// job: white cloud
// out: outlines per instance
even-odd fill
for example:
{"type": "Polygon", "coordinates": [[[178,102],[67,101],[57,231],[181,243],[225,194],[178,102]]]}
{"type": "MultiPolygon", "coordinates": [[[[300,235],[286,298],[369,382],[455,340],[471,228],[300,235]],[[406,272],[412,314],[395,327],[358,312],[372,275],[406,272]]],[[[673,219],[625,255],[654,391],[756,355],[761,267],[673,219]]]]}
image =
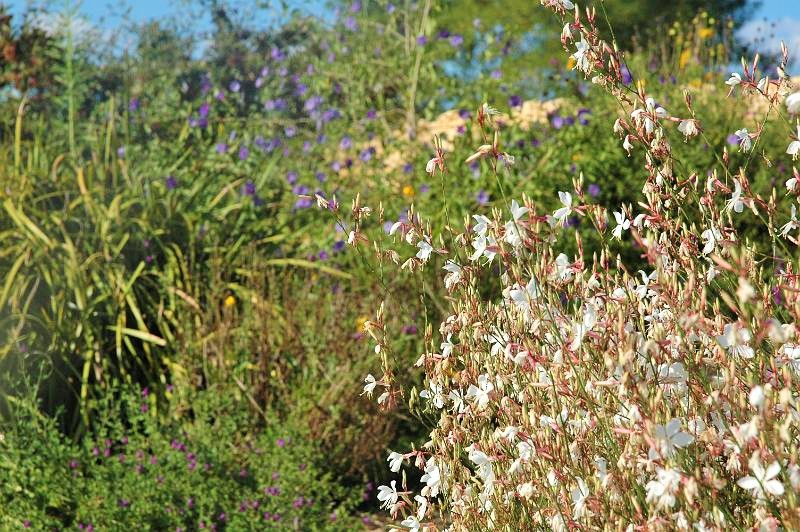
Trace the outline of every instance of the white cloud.
{"type": "Polygon", "coordinates": [[[790,64],[796,67],[800,66],[800,18],[784,17],[776,20],[752,20],[748,22],[738,31],[737,35],[741,41],[750,46],[754,51],[774,53],[780,53],[780,41],[784,41],[789,51],[790,64]]]}

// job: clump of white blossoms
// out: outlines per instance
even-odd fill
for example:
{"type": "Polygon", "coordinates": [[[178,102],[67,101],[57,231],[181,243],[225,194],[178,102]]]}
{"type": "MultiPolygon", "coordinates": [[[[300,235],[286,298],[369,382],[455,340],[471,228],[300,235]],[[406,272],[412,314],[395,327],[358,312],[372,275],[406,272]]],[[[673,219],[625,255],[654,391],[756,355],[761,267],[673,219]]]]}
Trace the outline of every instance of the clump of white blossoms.
{"type": "MultiPolygon", "coordinates": [[[[597,529],[624,522],[629,530],[720,530],[734,528],[800,526],[800,386],[800,341],[795,326],[800,316],[800,281],[794,236],[797,211],[782,212],[751,190],[746,169],[715,168],[704,183],[676,162],[670,137],[689,141],[703,131],[687,94],[685,118],[671,114],[639,84],[633,94],[622,85],[621,58],[599,36],[593,11],[583,13],[571,1],[541,0],[563,20],[562,40],[582,73],[617,97],[626,111],[612,126],[628,150],[644,160],[643,200],[636,206],[617,206],[610,229],[608,210],[589,201],[579,177],[571,190],[554,191],[550,208],[541,208],[522,195],[488,215],[473,215],[463,233],[437,235],[414,214],[393,230],[398,248],[386,251],[375,246],[379,257],[414,271],[435,265],[441,271],[450,306],[416,362],[425,376],[412,390],[400,384],[382,308],[367,327],[382,365],[383,377],[366,376],[364,390],[367,396],[381,386],[384,407],[403,397],[435,421],[425,443],[405,453],[392,451],[386,460],[397,479],[379,488],[378,499],[405,530],[437,530],[436,509],[443,510],[450,530],[597,529]],[[578,215],[600,235],[600,251],[593,256],[584,256],[581,236],[566,221],[578,215]],[[751,214],[763,222],[768,246],[738,235],[735,219],[751,214]],[[648,267],[628,270],[609,245],[635,243],[648,267]],[[496,283],[493,297],[484,296],[487,282],[496,283]],[[566,253],[568,239],[575,242],[573,257],[566,253]],[[421,481],[408,482],[411,467],[421,481]]],[[[787,79],[755,76],[755,64],[725,82],[739,96],[765,99],[771,107],[781,107],[787,79]]],[[[475,154],[500,171],[509,155],[501,150],[488,105],[476,114],[485,141],[475,154]]],[[[735,132],[742,151],[752,152],[763,130],[751,133],[745,127],[735,132]]],[[[447,171],[447,156],[439,145],[427,168],[430,173],[447,171]]],[[[797,182],[780,192],[796,202],[797,182]]],[[[365,215],[356,201],[354,215],[365,215]]]]}

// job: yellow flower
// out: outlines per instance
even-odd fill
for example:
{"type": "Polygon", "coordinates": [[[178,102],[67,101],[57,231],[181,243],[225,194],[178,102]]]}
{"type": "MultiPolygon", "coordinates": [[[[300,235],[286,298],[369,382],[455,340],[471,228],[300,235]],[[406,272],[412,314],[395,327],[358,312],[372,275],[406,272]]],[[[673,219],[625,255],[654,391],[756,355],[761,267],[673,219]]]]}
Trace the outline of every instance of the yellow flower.
{"type": "Polygon", "coordinates": [[[701,39],[707,39],[711,38],[714,34],[714,29],[705,27],[700,29],[698,33],[701,39]]]}
{"type": "Polygon", "coordinates": [[[689,49],[684,49],[681,53],[679,57],[679,68],[684,69],[686,65],[687,65],[691,58],[691,50],[689,49]]]}
{"type": "Polygon", "coordinates": [[[572,69],[575,67],[576,63],[576,61],[574,57],[570,56],[567,62],[566,67],[566,68],[571,70],[572,69]]]}
{"type": "Polygon", "coordinates": [[[573,162],[577,162],[581,160],[582,159],[582,155],[579,153],[574,153],[572,156],[572,160],[573,162]]]}
{"type": "Polygon", "coordinates": [[[236,300],[234,296],[232,295],[228,295],[224,300],[224,306],[228,308],[232,307],[236,304],[236,300]]]}
{"type": "Polygon", "coordinates": [[[368,317],[364,316],[361,316],[356,319],[356,331],[359,332],[366,332],[366,330],[364,326],[367,321],[368,321],[368,317]]]}
{"type": "Polygon", "coordinates": [[[405,185],[402,189],[402,193],[405,197],[409,198],[414,196],[415,192],[414,188],[410,185],[405,185]]]}

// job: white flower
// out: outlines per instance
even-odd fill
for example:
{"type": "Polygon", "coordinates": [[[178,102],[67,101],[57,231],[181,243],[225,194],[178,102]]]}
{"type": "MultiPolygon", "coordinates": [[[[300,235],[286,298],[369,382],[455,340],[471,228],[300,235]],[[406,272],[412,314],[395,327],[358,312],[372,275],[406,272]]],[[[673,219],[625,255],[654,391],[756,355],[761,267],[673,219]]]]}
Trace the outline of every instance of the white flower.
{"type": "Polygon", "coordinates": [[[678,130],[685,135],[686,140],[699,134],[699,129],[697,121],[693,119],[687,119],[681,121],[678,126],[678,130]]]}
{"type": "Polygon", "coordinates": [[[569,348],[574,351],[578,349],[582,344],[584,336],[593,328],[597,321],[597,315],[595,307],[592,304],[588,303],[584,307],[584,314],[582,320],[579,322],[573,323],[572,330],[573,328],[574,339],[569,348]]]}
{"type": "Polygon", "coordinates": [[[612,233],[613,238],[620,239],[623,231],[627,231],[631,225],[631,221],[626,218],[624,214],[620,212],[614,211],[613,215],[616,221],[617,225],[612,233]]]}
{"type": "Polygon", "coordinates": [[[402,465],[404,458],[402,454],[391,451],[386,461],[389,462],[391,471],[397,473],[400,469],[402,465]]]}
{"type": "Polygon", "coordinates": [[[443,168],[443,163],[442,159],[438,156],[436,156],[428,161],[426,165],[426,172],[433,175],[437,166],[441,169],[443,168]]]}
{"type": "Polygon", "coordinates": [[[430,255],[433,250],[433,248],[428,242],[424,240],[420,240],[417,245],[419,249],[418,254],[417,252],[416,257],[425,262],[429,259],[430,255]]]}
{"type": "Polygon", "coordinates": [[[362,395],[366,394],[368,397],[372,397],[372,393],[377,385],[377,382],[373,375],[368,374],[364,380],[365,384],[363,390],[362,395]]]}
{"type": "Polygon", "coordinates": [[[792,156],[793,160],[796,160],[800,154],[800,124],[798,124],[797,129],[797,136],[795,140],[790,143],[786,151],[786,153],[792,156]]]}
{"type": "Polygon", "coordinates": [[[740,150],[745,152],[750,150],[752,146],[752,140],[748,131],[745,127],[741,129],[734,132],[734,134],[738,137],[740,150]]]}
{"type": "Polygon", "coordinates": [[[443,408],[445,396],[443,394],[442,388],[440,384],[436,384],[432,381],[429,381],[429,389],[423,390],[419,393],[420,397],[433,401],[434,406],[438,409],[443,408]]]}
{"type": "Polygon", "coordinates": [[[734,179],[734,190],[731,197],[726,204],[726,209],[735,211],[737,213],[742,213],[744,208],[744,204],[741,199],[742,189],[741,184],[738,179],[734,179]]]}
{"type": "Polygon", "coordinates": [[[575,68],[577,68],[587,74],[591,73],[592,67],[589,56],[591,49],[588,43],[581,34],[581,41],[575,44],[576,48],[576,52],[571,56],[576,62],[575,68]]]}
{"type": "Polygon", "coordinates": [[[785,103],[789,113],[796,114],[800,113],[800,90],[786,97],[785,103]]]}
{"type": "Polygon", "coordinates": [[[555,264],[556,268],[555,273],[555,278],[562,280],[569,280],[573,277],[573,273],[569,259],[565,253],[561,253],[556,257],[555,264]]]}
{"type": "Polygon", "coordinates": [[[519,205],[516,200],[512,200],[511,207],[511,213],[513,217],[514,221],[519,221],[523,215],[529,212],[529,210],[527,207],[519,205]]]}
{"type": "Polygon", "coordinates": [[[657,508],[665,510],[672,508],[676,502],[675,495],[679,491],[681,476],[677,470],[658,468],[656,472],[656,479],[647,483],[646,488],[647,492],[646,501],[650,503],[655,503],[657,508]]]}
{"type": "Polygon", "coordinates": [[[448,358],[452,353],[454,345],[451,341],[451,334],[448,333],[446,341],[442,342],[440,345],[441,356],[444,358],[448,358]]]}
{"type": "Polygon", "coordinates": [[[740,327],[735,324],[725,324],[722,336],[717,336],[718,343],[730,353],[745,358],[752,358],[754,355],[754,349],[748,345],[751,338],[751,333],[746,327],[740,327]]]}
{"type": "Polygon", "coordinates": [[[421,520],[424,519],[426,512],[427,514],[428,503],[428,499],[420,495],[415,495],[414,500],[418,503],[417,518],[421,520]]]}
{"type": "Polygon", "coordinates": [[[451,390],[448,395],[448,399],[452,402],[452,411],[459,414],[463,414],[468,409],[464,402],[464,396],[460,391],[456,390],[451,390]]]}
{"type": "Polygon", "coordinates": [[[418,532],[421,526],[419,521],[416,515],[411,515],[401,522],[401,525],[411,530],[411,532],[418,532]]]}
{"type": "Polygon", "coordinates": [[[423,495],[434,497],[438,495],[441,481],[440,471],[433,457],[430,457],[426,462],[424,473],[420,480],[422,482],[426,483],[426,487],[423,490],[423,495]]]}
{"type": "Polygon", "coordinates": [[[754,496],[758,499],[765,499],[765,493],[777,496],[783,495],[784,491],[784,486],[780,481],[775,479],[781,468],[780,464],[776,461],[772,463],[764,470],[756,450],[749,462],[749,466],[752,476],[747,476],[742,478],[737,481],[737,485],[745,490],[752,491],[754,496]]]}
{"type": "Polygon", "coordinates": [[[701,236],[705,241],[704,247],[702,251],[703,254],[706,255],[710,253],[715,249],[716,243],[722,240],[722,236],[718,229],[712,226],[711,228],[704,230],[701,234],[701,236]]]}
{"type": "Polygon", "coordinates": [[[516,307],[526,312],[530,313],[533,309],[532,302],[536,301],[540,294],[541,293],[535,279],[531,278],[524,289],[517,284],[516,284],[508,290],[508,296],[513,302],[516,307]]]}
{"type": "Polygon", "coordinates": [[[631,141],[631,135],[626,135],[623,142],[623,147],[626,151],[628,154],[629,157],[633,148],[633,145],[631,141]]]}
{"type": "Polygon", "coordinates": [[[559,191],[558,194],[562,207],[558,209],[554,212],[553,216],[548,218],[551,226],[564,223],[571,212],[572,198],[571,193],[559,191]]]}
{"type": "Polygon", "coordinates": [[[759,385],[752,388],[748,396],[748,400],[751,406],[755,408],[760,408],[763,404],[765,400],[765,395],[764,388],[759,385]]]}
{"type": "Polygon", "coordinates": [[[798,184],[798,179],[795,177],[793,177],[788,179],[785,183],[786,188],[790,192],[796,192],[798,184]]]}
{"type": "Polygon", "coordinates": [[[391,483],[391,487],[383,485],[378,487],[378,493],[377,497],[380,502],[381,500],[381,507],[388,510],[392,506],[397,503],[398,499],[398,494],[396,486],[396,481],[392,479],[391,483]]]}
{"type": "Polygon", "coordinates": [[[482,451],[478,450],[471,446],[468,452],[469,459],[478,467],[478,476],[487,484],[491,483],[494,479],[494,475],[491,464],[491,460],[488,455],[482,451]]]}
{"type": "Polygon", "coordinates": [[[573,518],[578,520],[587,515],[588,511],[586,507],[586,501],[590,493],[587,485],[583,479],[579,477],[577,480],[577,486],[571,493],[571,497],[573,504],[573,518]]]}
{"type": "Polygon", "coordinates": [[[574,5],[572,1],[568,0],[560,0],[560,2],[564,8],[564,9],[569,10],[570,10],[574,9],[574,5]]]}
{"type": "Polygon", "coordinates": [[[566,23],[563,27],[562,29],[561,36],[562,41],[566,42],[567,40],[571,40],[572,38],[572,33],[570,25],[570,23],[566,23]]]}
{"type": "Polygon", "coordinates": [[[478,386],[470,385],[467,391],[466,397],[474,399],[477,404],[479,410],[485,409],[489,401],[489,394],[495,389],[487,374],[481,374],[478,379],[478,386]]]}
{"type": "Polygon", "coordinates": [[[481,236],[485,236],[491,223],[490,219],[483,215],[472,215],[476,223],[473,227],[473,229],[477,234],[481,236]]]}
{"type": "Polygon", "coordinates": [[[800,228],[800,224],[796,217],[796,207],[793,203],[791,206],[791,216],[790,221],[781,228],[781,232],[782,236],[786,237],[792,230],[800,228]]]}
{"type": "Polygon", "coordinates": [[[444,276],[444,281],[446,289],[450,290],[454,286],[461,280],[462,269],[460,265],[453,261],[448,259],[443,269],[449,272],[444,276]]]}
{"type": "Polygon", "coordinates": [[[655,448],[651,447],[648,454],[650,459],[654,460],[660,457],[667,458],[671,457],[677,449],[685,447],[692,443],[694,440],[693,436],[681,430],[681,420],[674,418],[668,422],[666,426],[659,424],[655,426],[654,437],[655,448]]]}
{"type": "Polygon", "coordinates": [[[730,87],[734,87],[740,84],[741,84],[742,78],[741,80],[741,75],[738,73],[732,73],[730,78],[724,83],[730,87]]]}

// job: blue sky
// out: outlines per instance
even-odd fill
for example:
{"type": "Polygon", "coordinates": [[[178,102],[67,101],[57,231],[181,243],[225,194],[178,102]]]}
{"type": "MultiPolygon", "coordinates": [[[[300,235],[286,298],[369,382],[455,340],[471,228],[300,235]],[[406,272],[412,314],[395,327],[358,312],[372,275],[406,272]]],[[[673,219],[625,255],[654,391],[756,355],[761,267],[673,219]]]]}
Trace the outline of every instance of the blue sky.
{"type": "MultiPolygon", "coordinates": [[[[740,36],[748,42],[755,43],[755,48],[767,51],[778,51],[781,38],[789,47],[795,65],[800,65],[800,0],[762,0],[762,7],[758,9],[750,21],[741,29],[740,36]]],[[[155,18],[161,18],[184,11],[186,5],[179,0],[132,0],[128,1],[96,0],[82,0],[80,11],[92,24],[106,30],[117,27],[125,21],[118,15],[124,12],[124,6],[128,6],[130,21],[141,22],[155,18]]],[[[207,12],[197,11],[190,16],[182,16],[178,23],[190,24],[196,29],[209,28],[210,22],[207,12]]],[[[324,0],[315,0],[298,2],[289,0],[286,4],[301,8],[305,11],[322,13],[324,0]]],[[[0,2],[11,6],[12,13],[19,14],[30,4],[41,4],[42,0],[0,0],[0,2]]],[[[64,5],[63,0],[54,0],[46,3],[56,6],[64,5]]],[[[271,16],[278,16],[277,12],[271,16]]]]}

